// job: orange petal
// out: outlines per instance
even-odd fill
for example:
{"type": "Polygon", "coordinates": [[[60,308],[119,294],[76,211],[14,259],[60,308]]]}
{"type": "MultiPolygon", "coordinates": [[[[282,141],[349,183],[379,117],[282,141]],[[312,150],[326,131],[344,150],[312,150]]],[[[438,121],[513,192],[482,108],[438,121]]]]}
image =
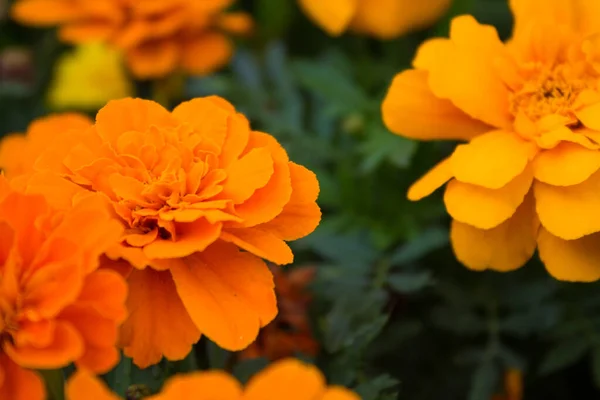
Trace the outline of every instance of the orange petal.
{"type": "Polygon", "coordinates": [[[290,200],[284,207],[282,213],[270,221],[259,225],[258,227],[264,230],[271,232],[280,238],[287,241],[294,240],[304,237],[313,232],[319,224],[321,217],[321,211],[316,202],[319,192],[319,183],[315,174],[304,167],[290,162],[289,165],[292,184],[292,194],[290,200]]]}
{"type": "Polygon", "coordinates": [[[143,250],[145,256],[151,259],[166,259],[184,257],[196,252],[203,251],[208,246],[216,241],[220,237],[222,225],[221,223],[212,224],[205,219],[201,219],[190,223],[180,223],[176,224],[177,234],[176,240],[169,239],[161,240],[157,240],[145,246],[143,250]]]}
{"type": "Polygon", "coordinates": [[[343,387],[330,386],[323,395],[320,400],[360,400],[361,398],[355,393],[343,387]]]}
{"type": "Polygon", "coordinates": [[[163,388],[160,394],[149,397],[148,400],[220,400],[238,400],[243,392],[239,382],[225,372],[217,371],[208,371],[206,372],[196,372],[184,375],[176,375],[168,379],[163,388]]]}
{"type": "Polygon", "coordinates": [[[491,26],[478,24],[473,17],[464,15],[454,18],[451,25],[450,40],[436,40],[425,42],[420,48],[414,63],[417,68],[429,71],[429,85],[436,96],[448,100],[471,117],[492,126],[500,128],[510,128],[512,119],[509,113],[509,95],[508,90],[501,77],[496,71],[494,65],[495,60],[504,55],[505,49],[495,29],[491,26]]]}
{"type": "Polygon", "coordinates": [[[272,275],[262,260],[252,254],[240,252],[234,245],[218,242],[202,252],[180,260],[173,260],[171,271],[179,294],[192,319],[200,331],[220,346],[229,350],[241,350],[255,340],[260,327],[265,326],[275,317],[277,310],[272,275]]]}
{"type": "Polygon", "coordinates": [[[200,333],[194,324],[184,306],[177,292],[170,272],[158,272],[146,267],[143,271],[136,270],[132,271],[128,280],[130,286],[127,304],[130,314],[128,318],[122,327],[120,340],[126,355],[132,358],[135,364],[142,369],[159,362],[163,355],[170,360],[181,360],[191,351],[192,345],[200,339],[200,333]]]}
{"type": "Polygon", "coordinates": [[[453,180],[447,185],[444,197],[444,202],[449,213],[454,219],[481,229],[490,229],[497,226],[512,216],[523,201],[531,186],[533,179],[531,169],[527,167],[523,172],[505,186],[499,189],[489,189],[474,185],[463,183],[457,180],[453,180]]]}
{"type": "Polygon", "coordinates": [[[530,143],[523,140],[516,134],[504,131],[492,131],[477,137],[467,144],[459,145],[450,158],[454,177],[459,181],[491,189],[498,189],[506,185],[524,170],[533,154],[534,148],[530,143]]]}
{"type": "Polygon", "coordinates": [[[520,35],[522,31],[528,29],[532,23],[540,22],[550,26],[564,26],[576,29],[583,33],[590,33],[597,32],[600,21],[600,6],[596,1],[580,0],[549,0],[545,2],[543,8],[539,8],[539,3],[535,0],[510,0],[511,11],[515,17],[515,22],[514,35],[520,35]]]}
{"type": "MultiPolygon", "coordinates": [[[[226,168],[233,162],[238,159],[246,147],[250,136],[250,126],[248,120],[241,114],[231,112],[229,123],[229,127],[220,156],[220,165],[226,168]]],[[[220,98],[219,97],[208,98],[215,101],[223,100],[220,98]]],[[[231,104],[227,103],[221,106],[231,108],[231,104]]]]}
{"type": "Polygon", "coordinates": [[[535,138],[537,144],[540,148],[547,149],[552,149],[562,142],[569,142],[578,144],[589,149],[596,150],[600,148],[600,146],[593,142],[586,136],[584,132],[580,132],[576,133],[567,127],[563,126],[543,133],[535,138]]]}
{"type": "Polygon", "coordinates": [[[535,212],[535,206],[532,194],[529,194],[513,216],[496,227],[488,230],[484,230],[453,220],[451,230],[451,240],[454,252],[458,260],[469,268],[476,270],[490,269],[504,272],[514,270],[521,267],[531,258],[535,251],[538,230],[540,225],[535,212]]]}
{"type": "Polygon", "coordinates": [[[455,106],[448,100],[436,97],[432,92],[428,83],[428,72],[420,70],[405,70],[395,77],[382,104],[382,113],[385,124],[394,133],[410,138],[422,140],[469,140],[475,136],[490,129],[487,125],[470,117],[455,106]]]}
{"type": "Polygon", "coordinates": [[[149,100],[126,98],[127,99],[114,100],[107,103],[98,113],[96,117],[96,129],[99,135],[111,144],[116,148],[119,139],[123,133],[130,131],[146,132],[153,125],[163,128],[174,128],[179,124],[168,111],[157,103],[149,100]]]}
{"type": "Polygon", "coordinates": [[[279,400],[281,399],[294,400],[321,399],[326,390],[324,377],[316,367],[306,364],[294,359],[287,359],[272,364],[251,379],[247,385],[241,400],[279,400]]]}
{"type": "Polygon", "coordinates": [[[220,15],[217,20],[216,24],[219,28],[229,33],[239,35],[244,35],[248,34],[252,32],[254,27],[254,22],[251,15],[247,13],[243,12],[229,12],[231,13],[220,15]]]}
{"type": "Polygon", "coordinates": [[[534,186],[537,211],[542,225],[552,234],[566,240],[573,240],[600,231],[600,184],[600,172],[596,172],[583,182],[577,185],[563,187],[550,185],[542,182],[536,182],[534,186]]]}
{"type": "Polygon", "coordinates": [[[256,227],[252,228],[230,229],[223,231],[220,238],[225,241],[232,243],[247,251],[276,264],[283,265],[292,263],[294,257],[292,252],[288,245],[281,239],[269,232],[256,227]]]}
{"type": "Polygon", "coordinates": [[[81,16],[81,10],[73,6],[72,2],[65,0],[20,0],[15,3],[11,10],[11,17],[17,21],[30,25],[45,26],[59,24],[67,22],[81,16]]]}
{"type": "Polygon", "coordinates": [[[79,369],[70,377],[67,383],[65,392],[66,400],[86,400],[90,399],[97,400],[120,400],[120,397],[112,393],[108,387],[99,379],[84,370],[79,369]]]}
{"type": "Polygon", "coordinates": [[[266,186],[255,191],[251,198],[242,204],[238,205],[236,209],[238,216],[244,219],[243,226],[254,226],[271,220],[281,213],[284,207],[290,200],[292,193],[291,177],[288,157],[286,152],[273,136],[264,133],[252,131],[248,145],[248,151],[254,148],[266,147],[270,150],[274,163],[274,172],[266,186]]]}
{"type": "Polygon", "coordinates": [[[163,77],[173,71],[177,66],[182,51],[175,40],[156,40],[138,46],[126,51],[126,59],[130,69],[135,76],[140,79],[147,79],[163,77]]]}
{"type": "Polygon", "coordinates": [[[252,196],[255,191],[265,186],[269,181],[274,171],[273,161],[270,152],[267,148],[257,148],[252,150],[239,159],[231,163],[226,170],[227,174],[227,178],[223,184],[223,191],[215,198],[220,199],[231,199],[235,205],[242,203],[252,196]]]}
{"type": "Polygon", "coordinates": [[[57,322],[54,332],[54,337],[52,343],[43,348],[38,348],[30,346],[15,347],[7,341],[4,345],[4,350],[8,356],[21,366],[32,369],[54,369],[61,368],[66,366],[81,356],[84,350],[84,344],[80,335],[73,326],[65,322],[57,322]]]}
{"type": "Polygon", "coordinates": [[[538,238],[538,246],[540,258],[545,265],[549,273],[557,279],[565,281],[584,282],[592,282],[600,279],[600,242],[600,234],[594,234],[574,240],[563,240],[553,235],[546,230],[542,228],[538,238]]]}
{"type": "Polygon", "coordinates": [[[59,37],[61,41],[74,44],[105,41],[110,39],[113,34],[117,31],[119,27],[109,21],[100,21],[94,22],[88,22],[72,23],[61,27],[59,31],[59,37]]]}
{"type": "Polygon", "coordinates": [[[182,103],[173,110],[173,116],[179,121],[191,125],[198,134],[202,137],[212,140],[219,148],[223,146],[225,139],[228,134],[228,127],[229,117],[233,112],[222,105],[211,97],[198,98],[182,103]]]}
{"type": "Polygon", "coordinates": [[[182,43],[181,66],[184,70],[193,75],[206,75],[226,65],[232,56],[233,51],[233,47],[229,39],[223,34],[214,32],[210,32],[199,36],[194,36],[187,39],[182,43]]]}
{"type": "Polygon", "coordinates": [[[333,36],[338,36],[344,31],[352,19],[358,5],[358,0],[330,0],[325,2],[318,0],[300,0],[300,5],[309,18],[333,36]]]}
{"type": "Polygon", "coordinates": [[[451,158],[449,157],[439,163],[418,180],[409,188],[407,196],[410,201],[417,201],[430,195],[436,190],[442,186],[453,177],[452,171],[451,158]]]}
{"type": "Polygon", "coordinates": [[[15,400],[46,400],[46,391],[44,383],[40,376],[36,372],[25,369],[18,365],[5,354],[0,351],[0,375],[2,378],[0,385],[0,399],[15,400]]]}
{"type": "Polygon", "coordinates": [[[533,164],[534,178],[540,181],[555,186],[568,186],[580,184],[586,180],[600,168],[600,151],[588,149],[580,145],[568,142],[563,142],[553,149],[543,151],[538,154],[534,160],[533,164]]]}

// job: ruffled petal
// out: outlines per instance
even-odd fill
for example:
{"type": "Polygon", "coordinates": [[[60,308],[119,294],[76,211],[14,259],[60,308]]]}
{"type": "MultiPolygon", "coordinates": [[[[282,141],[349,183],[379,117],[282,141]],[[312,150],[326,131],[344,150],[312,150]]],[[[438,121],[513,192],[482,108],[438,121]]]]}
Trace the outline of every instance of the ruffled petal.
{"type": "Polygon", "coordinates": [[[46,400],[46,391],[44,383],[40,376],[36,372],[25,369],[18,365],[0,350],[0,374],[3,378],[0,384],[0,398],[14,400],[46,400]]]}
{"type": "Polygon", "coordinates": [[[419,70],[406,70],[397,75],[394,79],[382,104],[382,113],[385,124],[394,133],[410,138],[422,140],[469,140],[475,136],[489,130],[489,126],[470,117],[455,106],[448,100],[436,97],[431,91],[428,81],[428,72],[419,70]]]}
{"type": "Polygon", "coordinates": [[[111,392],[109,388],[99,379],[84,370],[79,369],[70,377],[67,383],[65,392],[66,400],[86,400],[90,399],[97,400],[121,400],[121,398],[115,394],[111,392]]]}
{"type": "Polygon", "coordinates": [[[221,234],[221,239],[234,244],[247,251],[276,264],[283,265],[292,263],[294,258],[292,251],[284,241],[273,234],[257,227],[252,228],[244,228],[236,229],[232,228],[225,231],[221,234]]]}
{"type": "Polygon", "coordinates": [[[588,149],[580,145],[568,142],[563,142],[554,148],[540,152],[534,159],[533,166],[534,176],[536,180],[555,186],[570,186],[580,184],[586,180],[600,168],[600,151],[588,149]]]}
{"type": "Polygon", "coordinates": [[[143,248],[144,255],[150,259],[167,259],[187,256],[199,251],[202,251],[217,240],[221,233],[222,223],[213,224],[204,219],[200,219],[189,223],[177,223],[177,237],[172,239],[156,240],[143,248]]]}
{"type": "Polygon", "coordinates": [[[574,240],[564,240],[551,234],[551,233],[542,228],[538,238],[538,249],[540,258],[545,265],[549,273],[557,279],[565,281],[584,282],[592,282],[600,279],[600,234],[594,234],[574,240]]]}
{"type": "Polygon", "coordinates": [[[241,386],[237,380],[224,372],[218,371],[210,371],[206,372],[197,372],[184,375],[175,375],[168,380],[159,394],[149,397],[148,400],[238,400],[242,394],[242,390],[241,386]]]}
{"type": "Polygon", "coordinates": [[[410,201],[417,201],[430,195],[436,190],[442,186],[453,177],[452,170],[451,159],[447,158],[439,163],[417,181],[409,188],[407,196],[410,201]]]}

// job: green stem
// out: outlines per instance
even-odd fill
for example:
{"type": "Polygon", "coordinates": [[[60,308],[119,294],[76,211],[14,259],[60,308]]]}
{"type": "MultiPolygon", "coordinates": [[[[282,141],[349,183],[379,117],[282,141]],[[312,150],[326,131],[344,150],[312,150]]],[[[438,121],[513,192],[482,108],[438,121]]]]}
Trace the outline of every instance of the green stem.
{"type": "Polygon", "coordinates": [[[54,370],[40,370],[39,372],[44,380],[49,400],[65,400],[64,393],[65,378],[62,369],[56,369],[54,370]]]}

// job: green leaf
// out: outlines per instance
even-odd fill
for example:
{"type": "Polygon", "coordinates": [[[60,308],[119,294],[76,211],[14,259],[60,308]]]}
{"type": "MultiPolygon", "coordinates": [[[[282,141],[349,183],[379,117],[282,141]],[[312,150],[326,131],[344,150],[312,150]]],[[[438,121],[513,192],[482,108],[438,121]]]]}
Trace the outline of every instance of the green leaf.
{"type": "Polygon", "coordinates": [[[256,11],[256,16],[260,29],[260,33],[270,38],[281,36],[290,25],[290,23],[293,13],[292,3],[288,1],[274,0],[257,0],[256,11]]]}
{"type": "Polygon", "coordinates": [[[250,378],[270,364],[268,360],[264,358],[257,358],[255,359],[243,360],[235,365],[232,372],[235,377],[242,383],[246,383],[250,378]]]}
{"type": "Polygon", "coordinates": [[[359,149],[364,157],[360,168],[363,173],[367,174],[372,172],[386,161],[399,168],[405,168],[409,166],[418,146],[417,142],[394,134],[390,132],[379,122],[367,127],[367,141],[361,145],[359,149]]]}
{"type": "Polygon", "coordinates": [[[388,393],[392,390],[396,389],[399,385],[399,381],[389,375],[385,374],[376,377],[358,385],[354,390],[359,395],[362,400],[379,400],[383,394],[394,395],[397,393],[388,393]]]}
{"type": "Polygon", "coordinates": [[[427,270],[423,271],[407,272],[401,272],[390,274],[388,277],[387,282],[392,289],[399,293],[408,294],[417,292],[432,284],[432,276],[431,271],[427,270]]]}
{"type": "Polygon", "coordinates": [[[489,400],[495,392],[500,378],[500,372],[498,367],[494,364],[492,360],[487,359],[479,365],[473,376],[470,390],[468,400],[489,400]]]}
{"type": "Polygon", "coordinates": [[[49,396],[50,400],[64,400],[64,393],[65,377],[62,369],[57,369],[53,370],[41,370],[39,371],[42,376],[45,383],[46,389],[49,396]]]}
{"type": "Polygon", "coordinates": [[[547,353],[540,366],[539,371],[540,375],[546,375],[563,369],[572,365],[581,359],[585,355],[589,348],[589,343],[580,337],[574,337],[559,343],[547,353]]]}
{"type": "Polygon", "coordinates": [[[122,355],[119,364],[112,370],[104,376],[104,378],[108,385],[113,391],[121,396],[124,396],[128,388],[131,384],[132,360],[128,357],[122,355]]]}
{"type": "Polygon", "coordinates": [[[211,369],[223,369],[227,366],[227,362],[231,355],[231,353],[223,349],[208,339],[206,342],[207,349],[207,353],[209,365],[211,369]]]}
{"type": "Polygon", "coordinates": [[[437,228],[432,228],[425,231],[420,235],[406,244],[397,249],[392,255],[390,261],[391,265],[404,265],[413,263],[433,251],[448,245],[449,241],[449,237],[447,229],[437,228]]]}

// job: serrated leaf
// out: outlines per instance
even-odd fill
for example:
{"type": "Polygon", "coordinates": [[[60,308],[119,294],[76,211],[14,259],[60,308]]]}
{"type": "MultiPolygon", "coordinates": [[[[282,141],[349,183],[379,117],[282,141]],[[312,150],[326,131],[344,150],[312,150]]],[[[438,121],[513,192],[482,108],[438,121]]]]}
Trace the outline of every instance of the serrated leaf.
{"type": "Polygon", "coordinates": [[[581,359],[585,355],[589,348],[589,343],[578,336],[564,341],[557,344],[547,353],[542,362],[539,369],[539,374],[544,375],[549,374],[556,371],[561,370],[572,365],[581,359]]]}
{"type": "Polygon", "coordinates": [[[398,248],[391,256],[390,261],[392,265],[404,265],[412,263],[427,255],[428,253],[448,245],[449,241],[449,235],[447,229],[437,228],[432,228],[425,231],[419,236],[398,248]]]}
{"type": "Polygon", "coordinates": [[[388,284],[394,291],[405,294],[409,294],[417,292],[432,284],[432,276],[431,271],[427,270],[423,271],[405,272],[398,272],[389,275],[387,281],[388,284]]]}
{"type": "Polygon", "coordinates": [[[471,388],[469,393],[468,400],[489,400],[495,392],[499,382],[500,374],[499,368],[490,360],[486,360],[478,366],[472,378],[471,388]]]}

